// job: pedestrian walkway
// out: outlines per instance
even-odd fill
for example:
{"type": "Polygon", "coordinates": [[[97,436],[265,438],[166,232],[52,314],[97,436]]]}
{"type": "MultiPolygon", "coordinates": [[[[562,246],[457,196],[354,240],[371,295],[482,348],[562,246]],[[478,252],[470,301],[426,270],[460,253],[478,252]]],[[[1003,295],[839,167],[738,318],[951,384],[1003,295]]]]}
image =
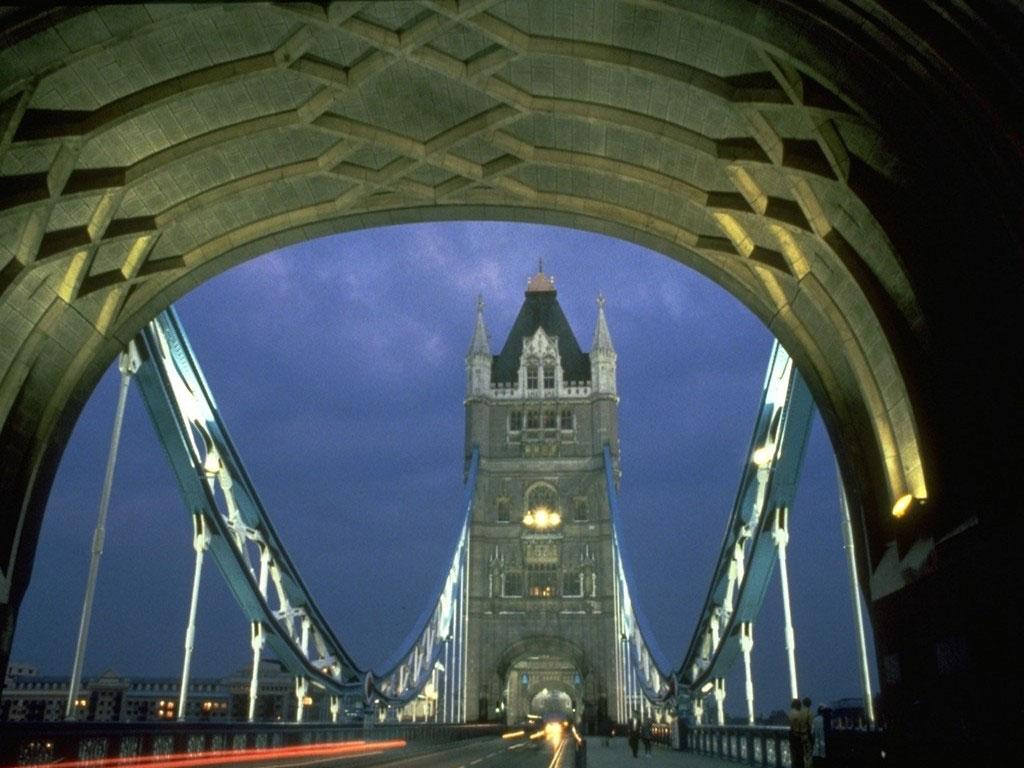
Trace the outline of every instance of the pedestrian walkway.
{"type": "Polygon", "coordinates": [[[724,760],[696,754],[676,751],[662,745],[652,745],[651,757],[645,757],[642,744],[639,746],[637,758],[633,758],[626,739],[622,737],[611,739],[609,746],[605,748],[602,737],[589,737],[587,741],[587,768],[629,768],[634,765],[638,768],[720,768],[728,763],[724,760]]]}

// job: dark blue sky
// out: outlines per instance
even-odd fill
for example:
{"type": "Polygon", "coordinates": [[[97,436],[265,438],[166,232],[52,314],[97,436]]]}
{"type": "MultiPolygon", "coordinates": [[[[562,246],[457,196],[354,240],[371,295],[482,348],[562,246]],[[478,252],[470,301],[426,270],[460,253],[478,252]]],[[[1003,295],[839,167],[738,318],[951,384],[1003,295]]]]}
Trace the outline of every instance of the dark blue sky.
{"type": "MultiPolygon", "coordinates": [[[[625,553],[635,573],[634,600],[644,611],[667,663],[679,663],[702,604],[747,452],[771,342],[767,328],[731,296],[698,273],[638,246],[595,234],[550,227],[501,223],[443,223],[373,229],[301,244],[239,266],[200,287],[176,305],[239,452],[295,563],[346,648],[364,666],[378,667],[393,655],[428,602],[451,554],[448,549],[460,512],[463,445],[464,357],[472,334],[476,295],[483,294],[493,353],[499,350],[522,302],[526,282],[542,257],[582,348],[589,349],[599,291],[607,297],[606,314],[618,355],[625,553]]],[[[129,399],[86,664],[87,674],[110,668],[127,675],[179,675],[192,569],[191,523],[137,391],[129,399]]],[[[64,456],[44,521],[33,580],[21,613],[12,660],[37,664],[42,674],[69,674],[117,389],[113,368],[90,399],[64,456]]],[[[859,694],[850,592],[841,537],[834,462],[826,433],[816,417],[791,524],[790,568],[800,685],[816,701],[859,694]]],[[[248,628],[212,563],[204,573],[192,674],[213,677],[242,668],[249,660],[248,628]]],[[[788,699],[777,574],[754,635],[755,686],[759,712],[784,707],[788,699]]],[[[727,683],[729,711],[744,711],[741,664],[727,683]]]]}

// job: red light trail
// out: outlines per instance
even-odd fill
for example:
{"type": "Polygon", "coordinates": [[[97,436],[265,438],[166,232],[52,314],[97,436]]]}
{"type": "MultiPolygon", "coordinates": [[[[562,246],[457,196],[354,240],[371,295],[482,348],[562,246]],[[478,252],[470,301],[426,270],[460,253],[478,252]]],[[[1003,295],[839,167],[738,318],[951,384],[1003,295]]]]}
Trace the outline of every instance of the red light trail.
{"type": "Polygon", "coordinates": [[[326,757],[353,756],[406,747],[407,742],[401,739],[381,741],[347,741],[262,749],[232,750],[222,750],[194,753],[179,753],[152,756],[126,757],[60,762],[61,768],[111,768],[115,766],[131,765],[145,768],[158,765],[162,768],[194,768],[243,762],[257,762],[302,757],[326,757]]]}

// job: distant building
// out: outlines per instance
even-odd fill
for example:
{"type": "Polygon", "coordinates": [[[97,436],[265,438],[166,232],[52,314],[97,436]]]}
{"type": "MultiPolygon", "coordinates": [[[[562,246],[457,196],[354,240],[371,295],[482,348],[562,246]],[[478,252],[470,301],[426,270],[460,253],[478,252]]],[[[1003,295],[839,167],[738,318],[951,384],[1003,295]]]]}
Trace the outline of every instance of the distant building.
{"type": "MultiPolygon", "coordinates": [[[[76,720],[112,722],[143,722],[176,720],[181,680],[174,678],[126,678],[109,670],[96,677],[83,679],[76,704],[76,720]]],[[[11,663],[7,671],[0,709],[0,721],[63,721],[68,696],[70,677],[39,677],[35,666],[11,663]]],[[[191,721],[245,721],[248,716],[250,668],[220,679],[190,680],[187,702],[187,719],[191,721]]],[[[274,661],[265,659],[261,663],[256,720],[261,721],[286,721],[295,719],[294,677],[274,661]]],[[[326,700],[311,695],[306,702],[305,717],[312,721],[329,719],[326,700]]]]}
{"type": "Polygon", "coordinates": [[[520,720],[544,707],[563,706],[592,728],[607,720],[618,693],[615,670],[616,645],[612,533],[602,453],[607,444],[618,469],[616,357],[600,298],[590,353],[583,352],[559,304],[553,280],[542,269],[529,280],[522,306],[500,353],[492,356],[481,301],[477,309],[475,330],[466,359],[466,457],[478,446],[480,459],[470,530],[469,606],[467,657],[467,715],[470,720],[520,720]]]}

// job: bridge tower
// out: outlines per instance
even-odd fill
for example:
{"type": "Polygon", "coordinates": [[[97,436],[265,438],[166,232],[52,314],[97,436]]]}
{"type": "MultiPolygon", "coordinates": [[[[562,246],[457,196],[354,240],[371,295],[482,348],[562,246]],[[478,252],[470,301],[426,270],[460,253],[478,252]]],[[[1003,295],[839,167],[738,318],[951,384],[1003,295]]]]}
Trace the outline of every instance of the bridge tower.
{"type": "Polygon", "coordinates": [[[607,719],[617,695],[613,538],[602,458],[603,445],[609,444],[618,475],[616,356],[604,313],[604,300],[600,297],[590,353],[583,352],[557,300],[554,280],[541,269],[529,281],[522,306],[500,353],[492,357],[481,299],[478,303],[474,335],[466,359],[466,457],[478,445],[480,460],[469,538],[469,610],[466,679],[467,719],[521,721],[528,712],[571,711],[590,729],[607,719]]]}

